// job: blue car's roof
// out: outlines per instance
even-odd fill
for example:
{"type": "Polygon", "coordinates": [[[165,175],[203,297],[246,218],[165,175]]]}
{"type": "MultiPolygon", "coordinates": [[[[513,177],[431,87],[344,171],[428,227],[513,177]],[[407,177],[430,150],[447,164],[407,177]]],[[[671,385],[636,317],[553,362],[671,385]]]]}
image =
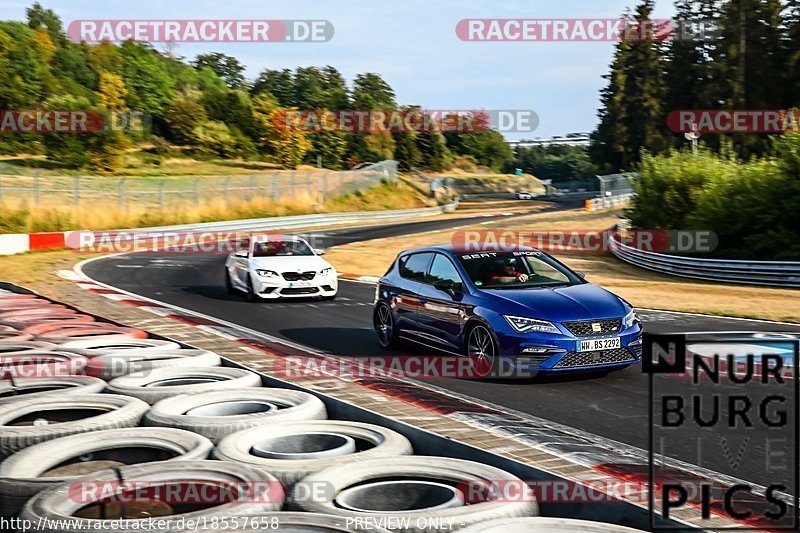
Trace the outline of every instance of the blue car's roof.
{"type": "Polygon", "coordinates": [[[537,248],[526,246],[517,246],[512,249],[502,250],[488,248],[487,250],[463,249],[452,244],[440,244],[438,245],[434,245],[406,250],[402,252],[403,254],[415,252],[436,251],[447,253],[453,255],[464,253],[500,252],[521,251],[542,251],[537,248]]]}

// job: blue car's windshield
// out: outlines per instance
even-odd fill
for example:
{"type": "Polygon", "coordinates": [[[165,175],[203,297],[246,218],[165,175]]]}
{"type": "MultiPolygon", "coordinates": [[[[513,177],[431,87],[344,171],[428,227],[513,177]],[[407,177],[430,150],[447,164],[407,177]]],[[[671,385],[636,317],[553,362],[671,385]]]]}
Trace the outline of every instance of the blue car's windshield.
{"type": "Polygon", "coordinates": [[[459,260],[466,271],[473,284],[482,289],[512,289],[549,287],[581,284],[582,280],[547,255],[538,251],[515,251],[506,252],[464,253],[458,255],[459,260]]]}

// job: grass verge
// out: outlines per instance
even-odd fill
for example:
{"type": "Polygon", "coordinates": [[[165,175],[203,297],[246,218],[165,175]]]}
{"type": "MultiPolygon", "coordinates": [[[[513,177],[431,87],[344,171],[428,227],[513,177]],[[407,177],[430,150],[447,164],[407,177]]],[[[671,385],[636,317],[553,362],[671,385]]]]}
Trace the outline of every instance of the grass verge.
{"type": "Polygon", "coordinates": [[[78,207],[67,206],[31,207],[25,204],[14,206],[0,205],[0,233],[23,233],[57,231],[80,229],[117,229],[278,216],[287,216],[314,213],[387,210],[423,207],[433,205],[431,201],[406,184],[401,183],[396,186],[381,184],[369,189],[327,200],[323,205],[317,205],[316,199],[306,194],[300,195],[295,199],[274,201],[268,198],[258,198],[226,205],[222,200],[213,200],[196,205],[176,205],[163,209],[141,205],[132,205],[125,209],[102,203],[86,203],[78,207]]]}

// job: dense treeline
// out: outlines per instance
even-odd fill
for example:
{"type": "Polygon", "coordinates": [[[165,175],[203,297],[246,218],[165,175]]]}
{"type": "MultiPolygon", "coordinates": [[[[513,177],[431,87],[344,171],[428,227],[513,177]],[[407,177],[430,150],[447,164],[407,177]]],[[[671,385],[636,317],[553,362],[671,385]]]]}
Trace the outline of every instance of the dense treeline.
{"type": "MultiPolygon", "coordinates": [[[[606,165],[609,170],[632,170],[639,161],[642,151],[661,153],[687,143],[682,134],[667,129],[667,115],[674,110],[784,110],[800,106],[800,0],[676,0],[677,20],[688,26],[704,30],[697,38],[621,40],[617,45],[605,88],[601,94],[600,125],[593,135],[592,156],[596,163],[606,165]]],[[[773,149],[771,137],[761,134],[736,134],[729,137],[735,152],[741,159],[770,153],[773,149]]],[[[655,0],[645,0],[627,17],[635,24],[650,20],[655,0]]],[[[717,153],[726,140],[720,134],[703,135],[702,143],[717,153]]]]}
{"type": "Polygon", "coordinates": [[[0,136],[0,153],[43,153],[64,167],[112,171],[124,150],[136,142],[153,141],[155,155],[172,151],[178,145],[194,156],[229,158],[237,157],[273,161],[288,169],[304,163],[320,164],[329,169],[350,168],[359,163],[395,158],[405,168],[440,171],[459,163],[498,170],[514,156],[501,135],[493,130],[465,133],[356,133],[299,131],[278,127],[285,110],[381,110],[398,108],[394,91],[377,73],[358,74],[350,86],[333,66],[263,71],[253,82],[244,78],[245,67],[235,58],[218,53],[200,55],[190,62],[139,42],[90,44],[70,42],[56,13],[37,4],[27,10],[27,22],[0,21],[0,110],[61,109],[96,110],[102,112],[141,112],[151,119],[145,132],[106,131],[90,135],[22,134],[0,136]]]}
{"type": "MultiPolygon", "coordinates": [[[[678,20],[700,23],[713,30],[700,39],[673,39],[666,41],[623,41],[617,45],[606,87],[601,94],[600,125],[593,135],[591,153],[594,161],[609,170],[638,170],[637,196],[627,214],[635,228],[711,229],[720,237],[716,256],[751,259],[800,259],[800,226],[797,222],[800,198],[800,134],[767,135],[762,133],[702,134],[699,150],[690,150],[683,135],[667,129],[667,115],[674,110],[793,110],[800,106],[800,1],[794,0],[680,0],[676,3],[678,20]]],[[[631,16],[640,23],[650,19],[654,0],[644,0],[631,16]]]]}
{"type": "Polygon", "coordinates": [[[797,215],[800,210],[800,134],[791,134],[775,140],[773,156],[742,161],[733,154],[731,143],[724,143],[718,155],[705,148],[695,153],[688,151],[673,152],[662,155],[643,155],[633,203],[627,215],[634,227],[642,228],[714,230],[720,242],[713,256],[746,259],[800,259],[800,226],[797,215]]]}
{"type": "Polygon", "coordinates": [[[592,162],[586,148],[581,146],[552,145],[545,146],[519,147],[515,149],[515,160],[506,166],[505,171],[512,172],[518,168],[541,179],[550,180],[555,184],[576,180],[581,181],[592,180],[600,173],[601,167],[592,162]]]}

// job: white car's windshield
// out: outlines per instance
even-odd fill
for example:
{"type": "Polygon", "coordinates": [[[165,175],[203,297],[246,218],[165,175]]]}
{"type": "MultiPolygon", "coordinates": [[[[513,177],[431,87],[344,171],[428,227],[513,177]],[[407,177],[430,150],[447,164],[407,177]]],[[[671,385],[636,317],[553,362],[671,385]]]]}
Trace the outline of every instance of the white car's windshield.
{"type": "Polygon", "coordinates": [[[548,255],[538,251],[517,251],[513,252],[497,252],[460,254],[459,259],[471,280],[478,287],[484,289],[511,289],[545,287],[571,285],[583,283],[579,278],[548,255]]]}
{"type": "Polygon", "coordinates": [[[291,256],[310,256],[314,255],[313,251],[305,242],[299,241],[268,241],[264,242],[255,242],[252,257],[268,257],[291,256]]]}

